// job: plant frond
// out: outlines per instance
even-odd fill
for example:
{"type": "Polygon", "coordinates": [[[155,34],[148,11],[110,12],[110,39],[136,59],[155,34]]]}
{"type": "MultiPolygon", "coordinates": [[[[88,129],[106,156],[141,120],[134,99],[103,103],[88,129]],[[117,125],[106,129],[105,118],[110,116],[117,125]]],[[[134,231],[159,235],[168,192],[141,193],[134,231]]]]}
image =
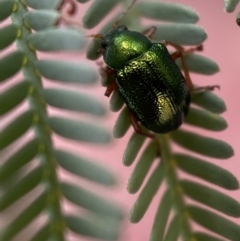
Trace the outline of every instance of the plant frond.
{"type": "Polygon", "coordinates": [[[35,9],[58,9],[59,5],[60,7],[61,1],[62,0],[54,0],[50,1],[46,0],[43,0],[40,2],[36,0],[26,0],[27,5],[32,8],[35,9]]]}
{"type": "MultiPolygon", "coordinates": [[[[97,118],[105,114],[104,106],[93,96],[66,88],[67,85],[90,85],[96,82],[98,76],[94,68],[84,63],[53,59],[37,59],[38,51],[48,53],[77,50],[85,47],[85,33],[73,27],[57,27],[61,16],[60,10],[64,0],[0,0],[0,22],[11,17],[13,22],[1,29],[0,49],[4,50],[16,42],[16,50],[3,56],[0,60],[0,82],[8,84],[16,74],[20,73],[24,76],[1,95],[0,115],[5,117],[16,112],[16,108],[25,101],[29,104],[28,109],[19,113],[15,119],[8,122],[1,133],[0,150],[12,153],[1,163],[0,178],[1,197],[0,204],[1,215],[19,202],[27,195],[31,196],[30,204],[21,210],[15,218],[6,224],[1,232],[0,241],[8,241],[39,217],[46,214],[47,218],[44,224],[33,231],[30,241],[47,240],[66,240],[65,232],[70,230],[76,234],[106,240],[117,240],[119,225],[124,216],[120,208],[110,200],[82,185],[77,185],[58,178],[58,167],[74,176],[109,188],[116,184],[116,178],[114,174],[95,160],[55,147],[51,136],[55,134],[78,143],[104,144],[111,140],[108,130],[101,124],[94,122],[91,118],[97,118]],[[88,114],[91,121],[74,119],[70,117],[51,116],[46,108],[54,107],[63,112],[67,111],[88,114]],[[61,207],[63,199],[86,211],[85,215],[77,212],[73,214],[63,212],[61,207]],[[34,137],[27,141],[19,148],[15,143],[30,131],[34,131],[34,137]],[[44,88],[42,78],[58,83],[60,88],[44,88]],[[41,188],[41,193],[37,195],[32,194],[37,188],[41,188]]],[[[239,182],[235,176],[226,170],[204,159],[210,157],[224,160],[234,155],[232,147],[224,141],[190,131],[181,129],[168,134],[156,136],[161,144],[161,159],[156,156],[156,145],[151,140],[145,147],[146,138],[133,133],[128,142],[123,157],[123,165],[130,166],[135,161],[136,165],[129,179],[127,189],[129,193],[139,193],[129,215],[130,222],[137,223],[143,218],[160,187],[165,185],[166,189],[158,206],[149,240],[177,241],[180,237],[184,240],[209,241],[223,241],[220,237],[238,241],[240,236],[240,226],[227,217],[240,217],[240,203],[216,188],[219,187],[232,191],[239,189],[239,182]],[[187,150],[188,154],[174,152],[171,148],[172,142],[187,150]],[[200,233],[191,228],[192,221],[204,227],[200,233]],[[189,174],[186,179],[181,179],[178,175],[178,170],[189,174]],[[211,188],[199,183],[200,179],[212,184],[211,188]],[[188,205],[185,201],[186,196],[193,201],[194,205],[188,205]],[[208,235],[207,229],[219,236],[208,235]],[[151,170],[156,158],[159,163],[151,170]],[[196,153],[202,155],[201,159],[195,157],[196,153]]],[[[183,45],[199,45],[208,38],[205,29],[195,24],[200,16],[190,7],[173,3],[138,1],[119,23],[137,31],[141,31],[149,26],[140,24],[143,17],[154,21],[157,28],[153,41],[168,40],[183,45]]],[[[226,110],[225,102],[214,93],[205,91],[191,94],[192,105],[185,124],[212,131],[221,131],[227,129],[227,121],[219,115],[226,110]]],[[[116,1],[94,0],[82,20],[85,29],[90,29],[98,25],[120,3],[124,3],[121,11],[103,25],[99,33],[104,34],[108,33],[114,22],[129,5],[131,1],[116,1]]],[[[110,100],[110,109],[120,113],[114,128],[114,136],[121,139],[131,128],[128,112],[118,91],[115,91],[110,100]]],[[[216,62],[208,58],[197,54],[187,54],[186,59],[189,71],[205,75],[211,75],[220,71],[216,62]]],[[[92,39],[87,50],[87,59],[96,60],[102,55],[98,52],[100,39],[92,39]]],[[[227,11],[233,11],[239,1],[224,1],[227,11]]],[[[103,78],[102,83],[105,87],[111,79],[103,78]]],[[[89,0],[76,0],[81,4],[89,0]]]]}
{"type": "Polygon", "coordinates": [[[0,59],[0,67],[2,71],[1,70],[0,77],[0,82],[4,82],[5,81],[9,78],[15,75],[22,68],[24,64],[26,64],[28,60],[27,59],[25,54],[21,51],[15,51],[0,59]]]}
{"type": "Polygon", "coordinates": [[[28,39],[33,46],[36,50],[45,51],[54,51],[73,50],[77,50],[83,47],[84,43],[84,39],[83,35],[79,33],[79,31],[73,29],[65,28],[47,28],[45,31],[45,29],[41,31],[31,34],[28,39]]]}
{"type": "Polygon", "coordinates": [[[87,113],[98,116],[103,116],[106,112],[106,111],[103,105],[97,100],[91,96],[84,93],[68,90],[57,88],[45,88],[41,93],[48,105],[62,109],[66,110],[75,111],[81,113],[87,113]],[[63,102],[62,99],[66,99],[63,102]]]}
{"type": "Polygon", "coordinates": [[[57,158],[58,164],[63,168],[69,172],[80,177],[86,178],[94,182],[109,186],[116,184],[116,179],[114,175],[105,168],[104,168],[100,165],[98,165],[96,159],[95,161],[85,157],[81,156],[77,156],[64,150],[57,150],[59,149],[55,150],[55,154],[57,158]]]}
{"type": "Polygon", "coordinates": [[[224,7],[227,12],[233,12],[237,6],[240,1],[238,0],[224,0],[224,7]]]}
{"type": "MultiPolygon", "coordinates": [[[[157,135],[161,145],[161,157],[156,157],[156,145],[152,140],[143,148],[146,138],[133,133],[128,142],[123,157],[123,164],[129,166],[136,162],[134,169],[128,181],[127,189],[129,193],[140,192],[130,212],[130,222],[137,223],[143,218],[155,195],[163,183],[167,184],[166,189],[158,208],[153,225],[150,240],[171,240],[175,241],[181,238],[185,240],[213,241],[222,240],[205,232],[195,232],[191,226],[193,221],[223,237],[235,241],[239,239],[240,226],[224,217],[209,210],[215,210],[227,216],[240,218],[240,203],[222,192],[216,190],[216,186],[210,188],[197,182],[193,182],[190,177],[199,178],[226,189],[233,190],[239,189],[239,183],[236,177],[229,172],[207,161],[196,158],[194,154],[220,159],[227,159],[235,155],[232,147],[226,142],[208,136],[204,136],[194,132],[182,129],[163,135],[157,135]],[[173,142],[191,152],[190,154],[174,153],[171,148],[173,142]],[[179,179],[178,174],[179,169],[191,175],[188,179],[179,179]],[[185,197],[192,199],[197,205],[189,207],[185,201],[185,197]],[[156,158],[158,162],[157,166],[152,170],[153,163],[156,158]],[[203,207],[197,207],[200,203],[203,207]],[[174,213],[173,217],[169,213],[174,213]]],[[[200,45],[206,40],[207,34],[203,28],[195,24],[199,18],[195,10],[179,4],[139,1],[133,7],[123,18],[120,23],[125,25],[132,30],[139,31],[148,27],[141,24],[142,17],[156,20],[153,25],[158,28],[153,38],[154,43],[165,39],[182,45],[200,45]]],[[[192,126],[211,131],[221,131],[226,129],[228,125],[225,119],[219,115],[226,110],[225,102],[215,94],[209,91],[191,93],[192,104],[185,123],[192,126]]],[[[115,91],[110,100],[110,109],[115,112],[119,111],[119,115],[115,124],[113,132],[116,138],[121,138],[131,129],[131,125],[128,111],[118,91],[115,91]]],[[[211,75],[218,72],[219,68],[216,62],[206,57],[196,54],[186,54],[186,62],[190,71],[204,75],[211,75]]],[[[88,46],[87,58],[95,60],[101,56],[96,52],[100,40],[94,38],[88,46]]],[[[111,30],[115,19],[118,19],[119,13],[100,29],[100,33],[104,35],[111,30]]],[[[95,6],[99,1],[95,1],[90,7],[88,19],[96,14],[95,6]]],[[[88,28],[95,26],[97,22],[101,22],[103,17],[94,17],[94,23],[89,23],[88,28]]],[[[102,83],[105,87],[112,79],[103,77],[102,83]]],[[[126,1],[125,9],[130,5],[131,1],[126,1]]],[[[176,63],[182,68],[180,61],[176,63]]],[[[113,7],[110,3],[109,10],[113,7]]]]}
{"type": "Polygon", "coordinates": [[[41,10],[26,12],[24,15],[24,20],[29,24],[32,29],[37,31],[48,28],[48,27],[50,28],[56,24],[60,17],[61,17],[59,12],[55,10],[50,10],[48,9],[44,10],[39,9],[41,10]]]}
{"type": "Polygon", "coordinates": [[[217,185],[228,190],[235,190],[239,189],[239,182],[235,176],[233,174],[226,170],[218,166],[206,161],[184,154],[174,153],[173,158],[174,162],[177,164],[178,168],[187,173],[204,180],[216,185],[217,185]]]}
{"type": "Polygon", "coordinates": [[[197,13],[193,8],[179,4],[175,3],[161,2],[139,2],[138,5],[138,9],[142,17],[144,17],[155,20],[166,21],[174,22],[189,23],[196,23],[199,19],[199,17],[197,13]]]}
{"type": "MultiPolygon", "coordinates": [[[[238,5],[240,1],[238,0],[224,0],[224,8],[226,12],[230,13],[234,11],[238,5]]],[[[240,11],[237,15],[236,20],[237,23],[240,27],[240,11]]]]}
{"type": "Polygon", "coordinates": [[[21,33],[20,28],[18,28],[18,26],[11,24],[0,29],[0,35],[2,36],[0,42],[0,50],[4,49],[13,43],[16,39],[21,33]]]}
{"type": "Polygon", "coordinates": [[[39,60],[35,62],[35,64],[42,76],[50,80],[51,81],[56,81],[66,83],[74,83],[87,84],[91,84],[96,83],[97,79],[97,75],[95,71],[88,65],[83,63],[78,63],[67,61],[52,60],[48,60],[42,59],[44,60],[39,60]]]}
{"type": "Polygon", "coordinates": [[[32,237],[27,240],[67,240],[66,231],[71,230],[78,234],[98,238],[104,240],[116,240],[119,234],[118,226],[123,218],[123,213],[119,206],[107,198],[88,190],[90,188],[59,180],[58,173],[59,167],[78,178],[82,178],[95,183],[110,188],[117,183],[115,175],[109,170],[98,164],[98,160],[92,160],[72,153],[68,150],[63,150],[55,148],[51,138],[53,133],[78,142],[98,143],[105,144],[111,141],[109,131],[102,125],[92,120],[104,115],[106,111],[103,104],[93,96],[66,88],[66,84],[91,85],[97,82],[97,74],[95,69],[84,63],[50,59],[38,59],[38,50],[47,53],[78,50],[84,47],[86,37],[83,32],[69,27],[58,27],[57,24],[62,16],[60,10],[63,0],[46,1],[30,0],[23,1],[17,0],[0,1],[0,22],[11,16],[12,23],[1,29],[0,50],[6,50],[11,44],[16,43],[16,50],[4,55],[0,60],[0,82],[8,85],[14,76],[20,72],[23,76],[20,81],[14,82],[1,96],[1,102],[0,113],[4,118],[18,111],[18,115],[6,123],[1,133],[0,150],[9,154],[1,164],[0,175],[0,186],[1,190],[0,215],[9,219],[1,230],[0,241],[7,241],[15,237],[32,222],[40,217],[47,216],[44,224],[32,231],[32,237]],[[89,121],[73,119],[70,114],[67,118],[49,114],[46,108],[52,106],[63,112],[66,110],[70,112],[84,113],[89,115],[89,121]],[[88,214],[77,212],[72,215],[62,211],[62,202],[64,198],[81,209],[86,209],[88,214]],[[9,210],[16,207],[19,203],[24,206],[23,200],[27,195],[30,199],[29,204],[20,210],[16,217],[8,217],[9,210]],[[44,88],[42,77],[59,83],[60,88],[44,88]],[[18,108],[24,101],[29,106],[23,111],[18,108]],[[26,136],[29,131],[33,132],[33,137],[26,140],[26,136]],[[16,144],[20,139],[22,143],[20,149],[16,144]],[[35,190],[41,190],[40,194],[36,195],[35,190]]]}

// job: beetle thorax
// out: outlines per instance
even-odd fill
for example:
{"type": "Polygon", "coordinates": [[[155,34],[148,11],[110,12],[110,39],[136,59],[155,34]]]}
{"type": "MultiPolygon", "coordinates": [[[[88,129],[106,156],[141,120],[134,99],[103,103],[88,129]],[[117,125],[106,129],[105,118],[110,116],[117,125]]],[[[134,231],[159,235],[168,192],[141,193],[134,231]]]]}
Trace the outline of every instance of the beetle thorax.
{"type": "Polygon", "coordinates": [[[152,44],[148,38],[142,34],[137,32],[127,30],[125,26],[119,26],[117,29],[113,29],[110,33],[105,36],[103,41],[106,45],[105,50],[103,56],[105,61],[107,65],[113,69],[120,69],[124,67],[127,62],[134,59],[138,57],[144,53],[150,48],[152,44]]]}

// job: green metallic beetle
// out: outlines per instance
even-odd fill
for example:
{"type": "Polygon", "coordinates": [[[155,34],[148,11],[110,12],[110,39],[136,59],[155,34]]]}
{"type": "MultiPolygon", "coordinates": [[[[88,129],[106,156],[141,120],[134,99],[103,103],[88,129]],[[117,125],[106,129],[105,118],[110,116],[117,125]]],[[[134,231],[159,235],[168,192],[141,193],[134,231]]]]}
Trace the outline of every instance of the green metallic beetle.
{"type": "Polygon", "coordinates": [[[102,39],[100,45],[101,45],[104,61],[108,66],[104,69],[105,75],[115,75],[116,80],[108,85],[105,95],[109,96],[117,87],[130,111],[130,116],[133,127],[137,133],[154,138],[154,134],[150,133],[143,133],[138,122],[140,122],[149,130],[156,133],[166,133],[177,129],[182,123],[188,112],[190,103],[190,91],[197,90],[213,90],[216,86],[207,86],[198,88],[194,88],[187,69],[184,58],[184,53],[188,53],[197,50],[202,50],[202,46],[185,50],[179,45],[166,41],[159,43],[152,43],[150,40],[156,30],[155,26],[141,33],[128,30],[126,26],[118,26],[115,22],[114,29],[104,36],[99,34],[94,36],[102,39]],[[182,60],[185,78],[175,62],[175,59],[180,57],[182,60]],[[176,53],[170,54],[167,49],[166,45],[170,45],[177,49],[176,53]]]}

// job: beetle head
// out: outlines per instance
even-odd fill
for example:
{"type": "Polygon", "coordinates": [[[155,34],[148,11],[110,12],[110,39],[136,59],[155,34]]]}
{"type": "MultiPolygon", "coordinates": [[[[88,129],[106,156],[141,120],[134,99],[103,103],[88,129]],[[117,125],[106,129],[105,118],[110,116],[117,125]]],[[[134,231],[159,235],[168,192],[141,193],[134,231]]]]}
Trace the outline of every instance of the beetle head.
{"type": "Polygon", "coordinates": [[[139,56],[145,52],[150,48],[151,44],[150,40],[145,36],[139,32],[131,31],[124,25],[120,25],[112,30],[101,39],[100,45],[103,50],[103,56],[104,60],[109,67],[115,69],[119,69],[124,67],[127,62],[139,56]]]}

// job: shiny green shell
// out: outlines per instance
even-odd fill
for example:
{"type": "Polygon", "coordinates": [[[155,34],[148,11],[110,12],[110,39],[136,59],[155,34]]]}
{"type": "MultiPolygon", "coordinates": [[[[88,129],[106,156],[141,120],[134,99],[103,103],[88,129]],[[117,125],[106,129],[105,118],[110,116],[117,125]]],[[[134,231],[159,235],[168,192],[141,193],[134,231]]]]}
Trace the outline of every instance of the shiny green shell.
{"type": "Polygon", "coordinates": [[[105,50],[103,56],[104,60],[108,66],[116,71],[116,81],[120,92],[130,110],[135,114],[137,118],[145,127],[154,132],[159,133],[166,133],[177,129],[182,123],[188,111],[190,103],[190,92],[183,75],[178,67],[171,57],[166,47],[160,43],[153,43],[145,36],[138,32],[130,31],[124,26],[120,26],[107,34],[104,38],[101,44],[105,50]]]}

